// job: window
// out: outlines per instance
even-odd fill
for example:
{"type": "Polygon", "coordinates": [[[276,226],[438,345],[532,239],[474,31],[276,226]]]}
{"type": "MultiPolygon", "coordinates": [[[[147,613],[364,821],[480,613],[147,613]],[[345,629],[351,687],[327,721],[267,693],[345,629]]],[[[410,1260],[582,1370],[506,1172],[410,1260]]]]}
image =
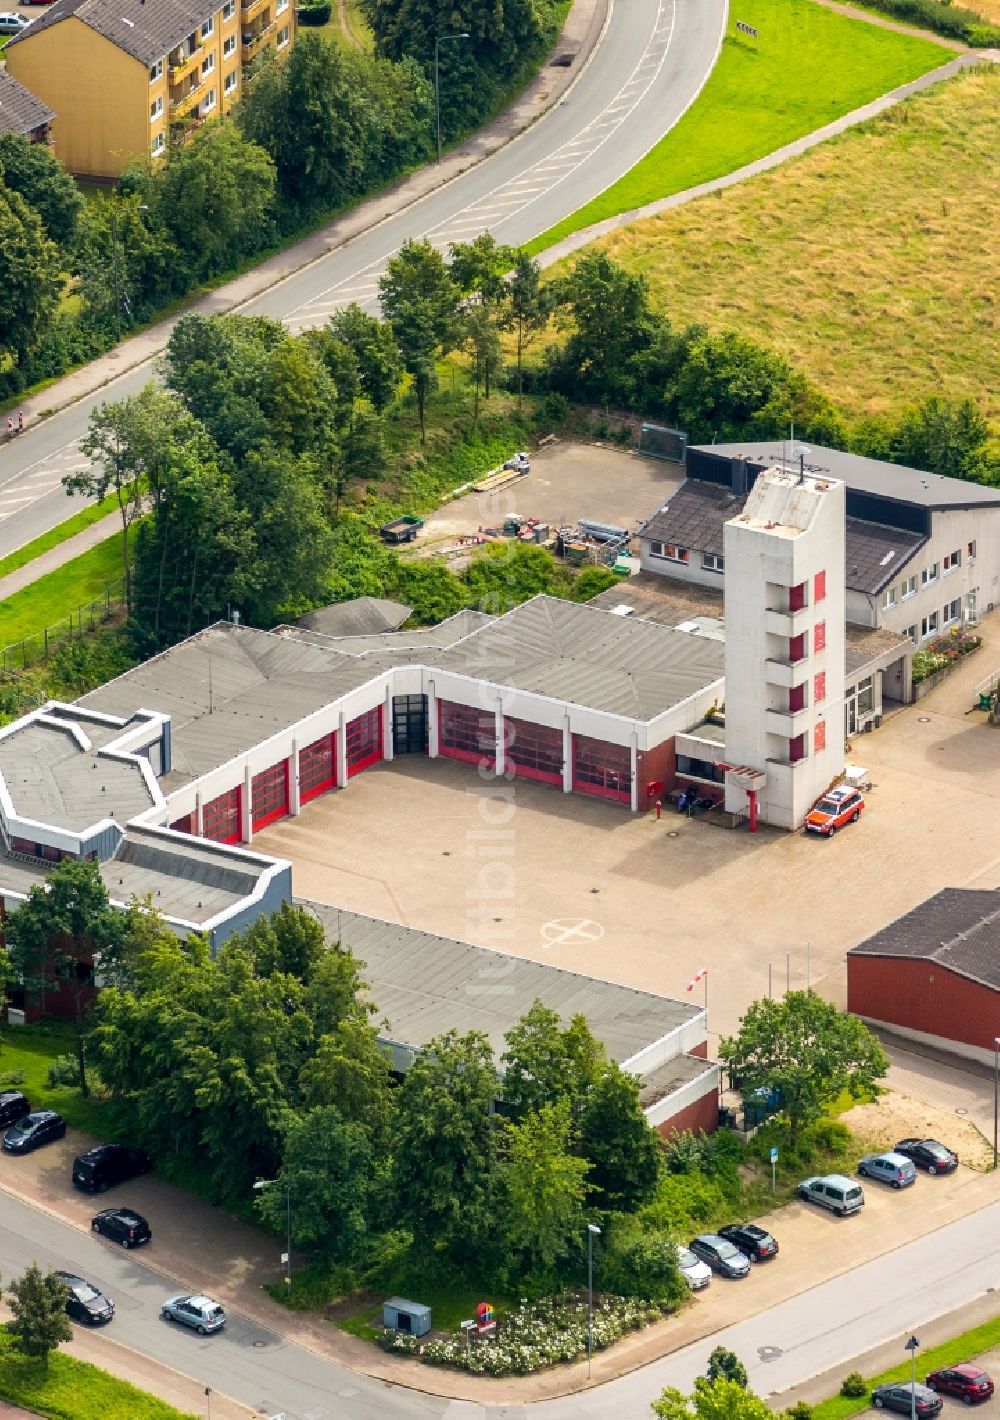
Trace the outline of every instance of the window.
{"type": "Polygon", "coordinates": [[[236,35],[231,35],[225,39],[223,46],[223,58],[227,57],[235,51],[236,47],[236,35]]]}
{"type": "Polygon", "coordinates": [[[967,556],[970,561],[974,561],[976,557],[977,542],[974,540],[967,543],[967,556]]]}
{"type": "Polygon", "coordinates": [[[224,94],[227,96],[236,90],[238,83],[238,71],[234,70],[227,75],[224,84],[224,94]]]}
{"type": "Polygon", "coordinates": [[[893,586],[885,590],[883,594],[882,605],[882,610],[885,611],[891,610],[896,604],[896,588],[893,586]]]}
{"type": "Polygon", "coordinates": [[[901,599],[905,600],[916,594],[917,588],[917,579],[916,575],[912,575],[904,580],[901,585],[901,599]]]}
{"type": "Polygon", "coordinates": [[[150,120],[153,121],[163,112],[163,97],[160,95],[150,107],[150,120]]]}
{"type": "Polygon", "coordinates": [[[814,727],[813,736],[814,752],[819,752],[825,749],[826,745],[826,725],[825,721],[819,721],[814,727]]]}
{"type": "Polygon", "coordinates": [[[701,565],[704,570],[720,573],[724,573],[724,558],[722,555],[709,553],[702,553],[701,565]]]}
{"type": "Polygon", "coordinates": [[[937,580],[939,573],[939,565],[936,561],[932,566],[923,569],[921,573],[921,586],[926,587],[933,584],[937,580]]]}
{"type": "Polygon", "coordinates": [[[214,32],[214,25],[215,27],[214,17],[210,17],[201,27],[201,39],[204,40],[210,37],[214,32]]]}
{"type": "Polygon", "coordinates": [[[871,714],[874,706],[873,677],[866,677],[857,684],[857,706],[859,715],[871,714]]]}
{"type": "Polygon", "coordinates": [[[916,645],[919,639],[918,634],[918,626],[915,624],[907,628],[905,633],[911,640],[916,645]]]}
{"type": "Polygon", "coordinates": [[[818,603],[824,599],[826,594],[826,573],[825,569],[816,573],[814,579],[814,602],[818,603]]]}
{"type": "Polygon", "coordinates": [[[924,639],[937,633],[938,629],[938,612],[933,612],[921,620],[921,638],[924,639]]]}
{"type": "Polygon", "coordinates": [[[217,92],[215,88],[211,88],[208,93],[202,105],[200,111],[202,116],[208,113],[216,106],[217,96],[217,92]]]}
{"type": "Polygon", "coordinates": [[[650,541],[650,555],[672,561],[686,563],[688,559],[688,551],[672,544],[655,541],[650,541]]]}
{"type": "Polygon", "coordinates": [[[943,613],[943,625],[949,625],[961,619],[961,598],[953,600],[945,606],[943,613]]]}
{"type": "Polygon", "coordinates": [[[814,678],[814,702],[818,704],[825,700],[826,694],[826,672],[818,672],[814,678]]]}
{"type": "Polygon", "coordinates": [[[201,68],[201,74],[203,78],[206,77],[214,71],[216,57],[213,51],[202,61],[201,68]]]}
{"type": "Polygon", "coordinates": [[[161,130],[153,139],[151,145],[151,152],[154,157],[163,152],[165,145],[165,135],[161,130]]]}
{"type": "Polygon", "coordinates": [[[161,59],[150,68],[149,74],[151,83],[155,82],[162,77],[163,71],[163,60],[161,59]]]}
{"type": "Polygon", "coordinates": [[[822,651],[826,645],[826,632],[825,621],[816,622],[813,633],[814,652],[822,651]]]}
{"type": "Polygon", "coordinates": [[[289,0],[277,0],[275,10],[276,16],[285,12],[288,8],[289,0]]]}
{"type": "Polygon", "coordinates": [[[236,0],[228,0],[222,7],[221,18],[223,23],[229,21],[235,13],[236,7],[236,0]]]}
{"type": "Polygon", "coordinates": [[[947,555],[943,558],[943,571],[945,575],[958,569],[961,564],[961,551],[957,550],[947,555]]]}
{"type": "Polygon", "coordinates": [[[290,27],[286,25],[279,30],[277,36],[277,48],[281,48],[288,44],[290,35],[290,27]]]}

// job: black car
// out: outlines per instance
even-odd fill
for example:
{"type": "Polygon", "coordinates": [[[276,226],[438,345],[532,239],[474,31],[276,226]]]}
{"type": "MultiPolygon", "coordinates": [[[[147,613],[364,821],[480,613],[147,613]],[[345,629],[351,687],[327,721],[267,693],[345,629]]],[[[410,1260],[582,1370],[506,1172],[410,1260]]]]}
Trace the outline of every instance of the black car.
{"type": "Polygon", "coordinates": [[[729,1225],[719,1228],[718,1235],[730,1242],[753,1262],[764,1261],[777,1256],[779,1250],[777,1242],[769,1232],[751,1223],[729,1225]]]}
{"type": "Polygon", "coordinates": [[[750,1270],[750,1262],[746,1255],[726,1239],[716,1234],[704,1234],[692,1239],[690,1246],[691,1251],[714,1270],[724,1276],[734,1278],[747,1276],[750,1270]]]}
{"type": "Polygon", "coordinates": [[[929,1420],[940,1413],[942,1406],[942,1400],[932,1389],[918,1382],[915,1386],[908,1383],[888,1383],[874,1387],[872,1391],[872,1404],[876,1409],[887,1408],[908,1415],[914,1412],[924,1420],[929,1420]]]}
{"type": "Polygon", "coordinates": [[[918,1167],[926,1170],[929,1175],[948,1173],[956,1169],[959,1161],[956,1154],[938,1141],[930,1139],[907,1138],[896,1144],[893,1151],[907,1157],[918,1167]]]}
{"type": "Polygon", "coordinates": [[[84,1192],[102,1192],[111,1186],[148,1172],[150,1168],[150,1159],[142,1150],[116,1143],[109,1143],[95,1147],[73,1160],[72,1183],[84,1192]]]}
{"type": "Polygon", "coordinates": [[[3,1139],[3,1149],[8,1152],[21,1154],[30,1152],[36,1148],[65,1136],[67,1127],[64,1119],[55,1112],[46,1110],[27,1114],[6,1130],[3,1139]]]}
{"type": "Polygon", "coordinates": [[[0,1128],[5,1128],[21,1119],[31,1111],[31,1107],[27,1098],[21,1091],[13,1090],[0,1091],[0,1128]]]}
{"type": "Polygon", "coordinates": [[[67,1290],[66,1312],[72,1319],[92,1325],[107,1323],[113,1318],[115,1309],[113,1302],[102,1294],[93,1284],[74,1274],[58,1270],[55,1274],[67,1290]]]}
{"type": "Polygon", "coordinates": [[[148,1223],[144,1217],[133,1210],[126,1208],[107,1208],[93,1217],[91,1225],[92,1230],[127,1249],[147,1243],[151,1241],[151,1231],[148,1223]]]}

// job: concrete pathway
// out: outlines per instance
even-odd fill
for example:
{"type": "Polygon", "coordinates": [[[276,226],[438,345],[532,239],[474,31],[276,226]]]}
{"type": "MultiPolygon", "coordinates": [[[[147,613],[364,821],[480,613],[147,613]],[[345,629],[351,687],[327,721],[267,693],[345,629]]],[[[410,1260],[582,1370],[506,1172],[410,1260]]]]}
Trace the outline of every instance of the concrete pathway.
{"type": "Polygon", "coordinates": [[[0,579],[0,602],[54,570],[101,543],[121,529],[121,520],[117,511],[98,521],[33,559],[22,567],[0,579]]]}

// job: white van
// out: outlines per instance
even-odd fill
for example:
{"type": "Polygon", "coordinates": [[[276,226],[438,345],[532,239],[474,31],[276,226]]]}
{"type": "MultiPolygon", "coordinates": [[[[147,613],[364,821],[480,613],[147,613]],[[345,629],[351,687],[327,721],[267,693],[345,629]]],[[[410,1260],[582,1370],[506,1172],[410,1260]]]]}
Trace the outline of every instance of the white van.
{"type": "Polygon", "coordinates": [[[798,1185],[798,1193],[800,1198],[827,1208],[839,1216],[845,1216],[859,1211],[864,1205],[864,1196],[862,1188],[857,1182],[843,1175],[833,1174],[825,1176],[816,1176],[805,1179],[798,1185]]]}

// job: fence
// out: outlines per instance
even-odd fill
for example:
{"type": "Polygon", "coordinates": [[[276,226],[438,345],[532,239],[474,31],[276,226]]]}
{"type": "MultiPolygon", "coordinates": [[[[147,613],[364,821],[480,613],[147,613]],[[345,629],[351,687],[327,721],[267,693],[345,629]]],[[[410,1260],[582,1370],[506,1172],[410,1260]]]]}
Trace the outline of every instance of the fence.
{"type": "Polygon", "coordinates": [[[18,672],[47,659],[63,645],[92,631],[118,614],[124,607],[124,578],[107,586],[101,597],[79,606],[67,617],[22,640],[0,648],[0,673],[18,672]]]}

